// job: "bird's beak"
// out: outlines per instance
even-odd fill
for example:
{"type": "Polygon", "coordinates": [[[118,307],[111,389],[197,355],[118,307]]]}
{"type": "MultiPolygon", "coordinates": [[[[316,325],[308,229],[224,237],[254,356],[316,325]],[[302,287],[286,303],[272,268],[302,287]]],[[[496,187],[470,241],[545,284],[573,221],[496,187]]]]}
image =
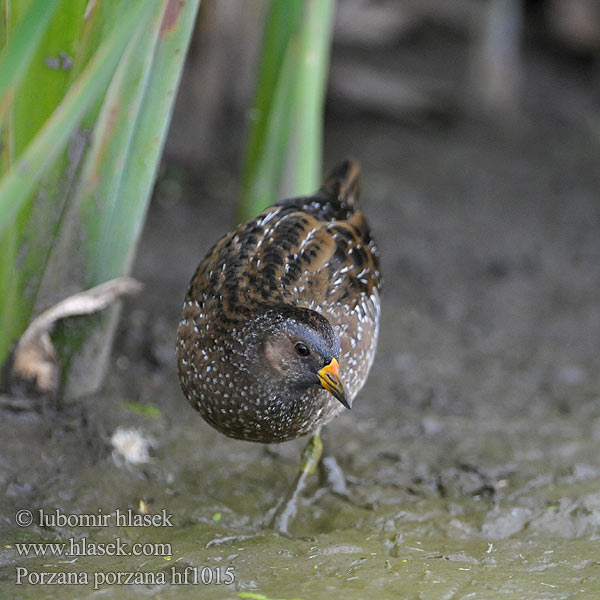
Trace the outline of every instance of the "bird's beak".
{"type": "Polygon", "coordinates": [[[318,371],[318,377],[322,387],[330,393],[344,406],[349,409],[352,407],[346,396],[339,374],[339,364],[336,358],[333,358],[330,363],[318,371]]]}

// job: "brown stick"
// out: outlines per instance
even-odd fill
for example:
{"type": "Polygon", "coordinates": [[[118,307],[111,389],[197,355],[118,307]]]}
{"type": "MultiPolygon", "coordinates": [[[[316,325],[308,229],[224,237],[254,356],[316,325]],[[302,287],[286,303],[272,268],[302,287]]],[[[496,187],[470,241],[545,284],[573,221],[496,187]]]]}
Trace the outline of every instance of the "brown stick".
{"type": "Polygon", "coordinates": [[[58,385],[58,373],[54,348],[50,339],[49,333],[56,322],[68,317],[90,314],[105,309],[121,296],[134,295],[141,290],[143,284],[130,277],[120,277],[65,298],[36,317],[30,324],[19,340],[15,349],[12,371],[12,375],[34,382],[41,392],[55,392],[58,385]]]}

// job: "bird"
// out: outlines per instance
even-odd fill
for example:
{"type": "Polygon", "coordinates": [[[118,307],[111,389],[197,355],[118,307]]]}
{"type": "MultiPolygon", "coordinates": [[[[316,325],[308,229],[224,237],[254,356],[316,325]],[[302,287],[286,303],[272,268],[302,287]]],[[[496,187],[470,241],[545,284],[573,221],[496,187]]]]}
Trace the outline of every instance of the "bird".
{"type": "Polygon", "coordinates": [[[267,444],[283,442],[316,432],[349,407],[364,384],[375,357],[379,328],[381,286],[380,255],[363,212],[359,209],[359,164],[349,158],[334,168],[316,193],[278,202],[221,237],[199,264],[187,288],[177,334],[177,362],[180,384],[186,398],[209,424],[228,437],[267,444]]]}

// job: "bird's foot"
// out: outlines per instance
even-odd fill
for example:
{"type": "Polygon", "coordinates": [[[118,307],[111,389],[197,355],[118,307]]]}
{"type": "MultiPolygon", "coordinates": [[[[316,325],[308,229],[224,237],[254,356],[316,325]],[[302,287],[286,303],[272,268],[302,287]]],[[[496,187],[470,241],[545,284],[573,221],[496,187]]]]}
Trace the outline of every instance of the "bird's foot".
{"type": "Polygon", "coordinates": [[[373,502],[368,501],[361,498],[349,488],[346,477],[336,458],[332,455],[327,455],[322,458],[319,464],[319,488],[312,499],[316,500],[325,494],[330,493],[353,505],[369,510],[373,510],[374,506],[373,502]]]}
{"type": "Polygon", "coordinates": [[[289,536],[289,526],[296,514],[299,500],[307,484],[308,479],[315,473],[319,464],[322,453],[323,445],[319,430],[313,434],[303,452],[301,460],[299,472],[296,477],[294,482],[281,502],[276,508],[269,522],[269,526],[283,535],[289,536]]]}
{"type": "Polygon", "coordinates": [[[351,492],[347,484],[347,481],[344,473],[336,458],[331,455],[323,457],[319,465],[319,486],[325,488],[330,492],[346,500],[352,497],[351,492]]]}

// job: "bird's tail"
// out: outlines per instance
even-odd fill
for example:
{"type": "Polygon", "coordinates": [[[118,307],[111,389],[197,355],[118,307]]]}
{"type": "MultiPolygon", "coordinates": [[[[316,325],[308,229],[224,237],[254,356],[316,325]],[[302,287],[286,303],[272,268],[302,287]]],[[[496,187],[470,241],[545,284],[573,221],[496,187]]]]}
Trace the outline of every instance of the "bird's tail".
{"type": "Polygon", "coordinates": [[[334,196],[341,202],[345,203],[350,210],[355,209],[359,196],[359,184],[360,166],[358,162],[352,159],[346,159],[332,170],[326,178],[320,189],[334,196]]]}

